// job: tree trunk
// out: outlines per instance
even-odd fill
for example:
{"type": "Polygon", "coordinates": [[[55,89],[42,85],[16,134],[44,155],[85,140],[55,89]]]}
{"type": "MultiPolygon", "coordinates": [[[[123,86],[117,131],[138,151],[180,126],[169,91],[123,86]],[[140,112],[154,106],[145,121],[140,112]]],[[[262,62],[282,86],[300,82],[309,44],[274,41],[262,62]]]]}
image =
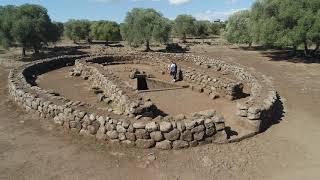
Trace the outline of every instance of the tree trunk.
{"type": "Polygon", "coordinates": [[[183,39],[183,43],[184,43],[188,42],[186,40],[186,34],[183,34],[182,41],[183,39]]]}
{"type": "Polygon", "coordinates": [[[252,42],[250,42],[249,45],[249,49],[253,48],[252,47],[252,42]]]}
{"type": "Polygon", "coordinates": [[[22,47],[22,56],[25,57],[26,55],[26,51],[24,47],[22,47]]]}
{"type": "Polygon", "coordinates": [[[304,43],[304,52],[305,56],[308,56],[309,55],[309,51],[308,46],[306,40],[304,43]]]}
{"type": "Polygon", "coordinates": [[[105,46],[108,46],[109,44],[108,39],[106,39],[105,46]]]}
{"type": "Polygon", "coordinates": [[[293,52],[294,57],[295,56],[297,52],[297,46],[295,45],[293,45],[293,50],[292,48],[293,52]]]}
{"type": "Polygon", "coordinates": [[[150,47],[150,43],[148,39],[146,42],[146,50],[144,51],[148,52],[151,51],[150,47]]]}

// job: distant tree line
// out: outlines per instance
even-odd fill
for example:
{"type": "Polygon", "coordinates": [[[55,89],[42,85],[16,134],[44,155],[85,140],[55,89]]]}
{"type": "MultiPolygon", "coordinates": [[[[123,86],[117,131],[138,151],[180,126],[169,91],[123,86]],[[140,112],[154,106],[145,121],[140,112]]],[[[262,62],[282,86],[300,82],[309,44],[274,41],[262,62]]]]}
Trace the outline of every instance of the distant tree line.
{"type": "Polygon", "coordinates": [[[250,47],[252,43],[260,44],[266,47],[278,47],[282,48],[291,47],[294,53],[299,47],[303,48],[305,56],[312,56],[319,50],[320,40],[320,1],[318,0],[257,0],[252,6],[250,10],[243,11],[235,13],[229,18],[225,33],[226,38],[230,43],[249,44],[250,47]]]}
{"type": "Polygon", "coordinates": [[[6,48],[17,46],[21,47],[23,57],[26,53],[26,49],[33,49],[34,53],[38,53],[41,48],[49,43],[53,43],[58,41],[64,35],[76,43],[81,40],[85,40],[89,43],[94,40],[103,40],[107,46],[110,41],[126,40],[130,46],[140,46],[144,44],[148,52],[150,49],[150,44],[154,42],[161,43],[168,43],[171,37],[178,37],[185,43],[188,37],[208,38],[211,36],[219,35],[225,27],[225,23],[221,22],[198,21],[193,17],[189,15],[180,15],[174,20],[170,20],[166,18],[159,12],[153,9],[135,8],[128,12],[123,23],[119,24],[115,22],[102,20],[100,21],[78,20],[70,20],[65,23],[52,22],[45,8],[39,5],[27,4],[19,6],[8,5],[6,6],[0,6],[0,44],[6,48]]]}

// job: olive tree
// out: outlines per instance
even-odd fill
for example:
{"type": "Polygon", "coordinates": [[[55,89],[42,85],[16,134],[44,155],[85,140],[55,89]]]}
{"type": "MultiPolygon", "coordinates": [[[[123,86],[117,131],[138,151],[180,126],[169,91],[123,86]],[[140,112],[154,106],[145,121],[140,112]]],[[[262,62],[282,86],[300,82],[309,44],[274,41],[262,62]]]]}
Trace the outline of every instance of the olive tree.
{"type": "Polygon", "coordinates": [[[313,52],[317,51],[319,47],[320,27],[319,29],[320,1],[318,0],[294,0],[296,1],[288,0],[261,0],[255,2],[252,7],[251,14],[251,18],[253,22],[253,35],[255,41],[264,45],[270,45],[284,47],[292,46],[294,51],[302,44],[306,57],[310,55],[310,50],[311,45],[315,45],[315,48],[313,52]]]}
{"type": "Polygon", "coordinates": [[[92,23],[90,29],[90,37],[95,40],[105,40],[107,46],[109,41],[117,41],[121,40],[120,27],[120,25],[115,22],[109,21],[98,21],[92,23]]]}
{"type": "Polygon", "coordinates": [[[251,47],[253,41],[250,24],[250,12],[246,10],[244,11],[240,11],[236,13],[229,17],[224,36],[226,37],[227,41],[231,43],[242,44],[249,44],[249,47],[251,47]]]}
{"type": "Polygon", "coordinates": [[[171,28],[168,20],[164,18],[162,14],[153,9],[134,8],[129,12],[127,14],[124,22],[121,26],[121,33],[124,40],[128,41],[130,45],[138,46],[144,44],[146,45],[146,51],[150,51],[150,42],[153,41],[160,42],[164,43],[168,41],[171,28]]]}
{"type": "Polygon", "coordinates": [[[69,20],[65,25],[65,33],[68,38],[74,41],[74,43],[81,40],[87,40],[89,43],[90,41],[89,37],[90,29],[90,25],[91,25],[90,21],[86,20],[69,20]]]}
{"type": "Polygon", "coordinates": [[[182,42],[186,42],[186,39],[188,35],[190,35],[192,36],[196,34],[196,19],[193,17],[189,15],[180,15],[175,19],[174,28],[175,32],[178,36],[179,37],[184,41],[182,42]]]}
{"type": "Polygon", "coordinates": [[[29,4],[25,4],[20,6],[13,6],[9,5],[0,8],[0,28],[1,44],[6,47],[10,47],[15,44],[16,44],[22,47],[22,53],[23,57],[26,54],[25,51],[28,48],[33,48],[35,53],[38,53],[42,46],[49,42],[53,42],[58,40],[60,34],[57,32],[58,28],[52,23],[50,18],[47,13],[47,11],[44,7],[37,5],[29,4]]]}

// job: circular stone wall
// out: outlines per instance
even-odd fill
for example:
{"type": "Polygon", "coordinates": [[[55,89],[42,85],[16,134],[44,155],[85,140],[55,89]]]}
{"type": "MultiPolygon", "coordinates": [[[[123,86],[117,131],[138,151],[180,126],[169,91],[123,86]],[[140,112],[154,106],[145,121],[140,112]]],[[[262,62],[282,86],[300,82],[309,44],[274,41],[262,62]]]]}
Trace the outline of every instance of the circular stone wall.
{"type": "Polygon", "coordinates": [[[158,116],[159,109],[150,100],[143,97],[117,79],[112,73],[107,71],[104,67],[115,63],[151,64],[165,70],[169,61],[173,60],[179,62],[190,62],[201,68],[222,74],[218,77],[211,77],[194,68],[181,69],[184,75],[184,80],[191,84],[191,88],[201,92],[207,92],[208,98],[212,97],[214,90],[231,100],[237,100],[237,111],[233,112],[243,119],[243,123],[247,123],[250,128],[246,134],[239,138],[247,137],[262,131],[270,124],[276,110],[278,97],[269,79],[265,76],[256,72],[250,72],[243,67],[204,57],[188,55],[155,53],[134,53],[126,55],[114,55],[90,57],[86,56],[64,56],[36,61],[12,70],[8,76],[9,93],[13,100],[30,112],[35,113],[44,118],[52,119],[54,123],[83,136],[95,137],[99,140],[120,144],[131,147],[135,146],[140,148],[177,149],[196,146],[200,144],[229,142],[224,119],[219,113],[212,109],[190,114],[182,114],[174,117],[168,116],[164,117],[158,116]],[[74,65],[72,75],[81,77],[90,81],[93,85],[98,87],[102,90],[104,95],[108,96],[116,107],[108,113],[113,115],[100,114],[89,112],[84,103],[72,101],[37,86],[35,81],[38,75],[69,65],[74,65]],[[250,97],[244,101],[238,100],[243,86],[250,87],[250,97]]]}

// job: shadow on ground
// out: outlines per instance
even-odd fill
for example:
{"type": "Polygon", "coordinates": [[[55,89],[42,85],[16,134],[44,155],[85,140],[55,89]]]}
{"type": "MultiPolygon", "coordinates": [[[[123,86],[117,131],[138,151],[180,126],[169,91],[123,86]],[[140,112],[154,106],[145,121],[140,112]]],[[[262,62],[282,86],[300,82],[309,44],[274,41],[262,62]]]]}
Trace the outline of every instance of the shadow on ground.
{"type": "Polygon", "coordinates": [[[249,51],[257,51],[259,52],[266,57],[270,58],[270,61],[284,61],[294,63],[304,63],[309,64],[316,63],[320,63],[320,56],[319,52],[314,54],[314,55],[307,57],[304,55],[304,51],[300,50],[296,51],[296,53],[294,53],[291,49],[287,48],[280,49],[274,48],[268,48],[261,46],[255,46],[250,48],[248,47],[230,48],[233,49],[239,49],[249,51]]]}

